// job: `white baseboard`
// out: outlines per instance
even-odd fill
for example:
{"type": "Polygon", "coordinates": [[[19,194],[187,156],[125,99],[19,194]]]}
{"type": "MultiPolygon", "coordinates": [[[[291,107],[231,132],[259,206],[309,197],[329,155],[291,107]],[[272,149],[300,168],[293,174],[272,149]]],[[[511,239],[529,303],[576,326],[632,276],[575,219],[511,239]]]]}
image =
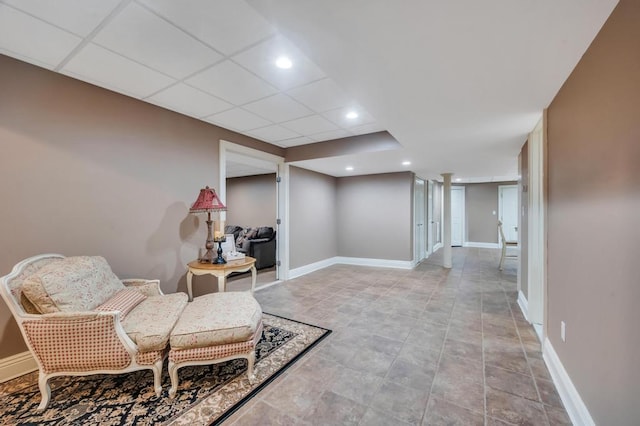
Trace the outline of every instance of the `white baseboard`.
{"type": "Polygon", "coordinates": [[[413,261],[403,261],[397,260],[377,259],[363,258],[347,257],[336,257],[336,263],[343,264],[362,266],[381,267],[386,268],[407,269],[411,269],[416,266],[417,262],[413,261]]]}
{"type": "Polygon", "coordinates": [[[288,279],[296,278],[310,273],[333,265],[337,263],[336,261],[337,257],[333,257],[309,264],[293,269],[289,270],[288,279]]]}
{"type": "Polygon", "coordinates": [[[442,248],[443,244],[442,243],[438,243],[433,246],[433,250],[432,252],[434,253],[441,248],[442,248]]]}
{"type": "Polygon", "coordinates": [[[518,298],[517,301],[520,308],[525,318],[528,322],[530,322],[528,316],[528,302],[523,292],[519,290],[518,294],[518,298]]]}
{"type": "Polygon", "coordinates": [[[365,266],[389,268],[404,269],[413,269],[418,263],[414,261],[407,261],[380,259],[361,258],[349,257],[341,257],[338,256],[326,259],[296,268],[289,270],[288,279],[293,279],[336,264],[344,264],[360,266],[365,266]]]}
{"type": "Polygon", "coordinates": [[[280,284],[284,281],[280,280],[276,280],[276,281],[262,285],[256,287],[255,290],[257,292],[273,286],[279,284],[280,284]]]}
{"type": "Polygon", "coordinates": [[[28,350],[26,351],[0,360],[0,383],[4,382],[28,373],[37,370],[38,368],[36,361],[28,350]]]}
{"type": "Polygon", "coordinates": [[[464,242],[462,247],[482,248],[500,248],[500,245],[497,243],[476,242],[475,242],[464,242]]]}
{"type": "Polygon", "coordinates": [[[549,369],[551,376],[573,425],[590,426],[595,426],[595,423],[582,399],[561,362],[557,354],[553,348],[549,339],[546,339],[543,348],[543,358],[549,369]]]}

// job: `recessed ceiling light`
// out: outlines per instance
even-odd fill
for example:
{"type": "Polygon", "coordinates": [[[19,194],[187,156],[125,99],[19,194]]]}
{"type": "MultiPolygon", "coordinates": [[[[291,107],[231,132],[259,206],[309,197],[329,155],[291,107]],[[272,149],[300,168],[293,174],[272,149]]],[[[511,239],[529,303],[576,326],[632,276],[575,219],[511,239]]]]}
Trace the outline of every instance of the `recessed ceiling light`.
{"type": "Polygon", "coordinates": [[[348,171],[353,171],[354,169],[354,167],[352,166],[348,166],[344,169],[348,171]]]}
{"type": "Polygon", "coordinates": [[[291,60],[287,57],[286,56],[282,56],[278,58],[277,59],[275,63],[278,68],[285,69],[290,69],[293,65],[291,60]]]}
{"type": "Polygon", "coordinates": [[[358,113],[356,111],[350,111],[346,114],[346,118],[351,119],[359,118],[357,117],[359,116],[358,113]]]}
{"type": "Polygon", "coordinates": [[[456,178],[455,181],[457,182],[459,182],[463,179],[459,178],[456,178]]]}
{"type": "Polygon", "coordinates": [[[411,162],[409,161],[404,161],[403,160],[402,165],[406,166],[411,165],[411,162]]]}

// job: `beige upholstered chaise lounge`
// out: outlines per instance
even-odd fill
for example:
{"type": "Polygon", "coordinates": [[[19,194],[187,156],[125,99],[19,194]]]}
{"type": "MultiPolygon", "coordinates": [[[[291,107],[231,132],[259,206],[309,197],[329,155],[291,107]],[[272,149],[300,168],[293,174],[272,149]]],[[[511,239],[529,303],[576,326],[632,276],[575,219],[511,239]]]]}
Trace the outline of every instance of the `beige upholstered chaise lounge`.
{"type": "Polygon", "coordinates": [[[157,280],[134,279],[121,281],[115,276],[104,258],[84,256],[66,258],[55,254],[46,254],[29,258],[17,264],[10,274],[0,279],[0,292],[11,311],[39,368],[39,386],[42,398],[38,410],[44,410],[50,401],[49,378],[63,375],[87,375],[103,373],[115,374],[147,369],[153,370],[155,394],[161,396],[161,368],[167,354],[170,334],[187,303],[187,295],[183,293],[163,294],[157,280]]]}

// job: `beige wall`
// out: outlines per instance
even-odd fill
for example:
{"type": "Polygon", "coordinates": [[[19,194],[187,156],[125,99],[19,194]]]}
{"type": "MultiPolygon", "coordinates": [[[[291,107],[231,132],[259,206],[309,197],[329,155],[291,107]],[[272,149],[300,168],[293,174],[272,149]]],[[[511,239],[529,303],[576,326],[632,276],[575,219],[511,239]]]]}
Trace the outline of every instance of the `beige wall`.
{"type": "Polygon", "coordinates": [[[465,241],[470,242],[497,243],[498,197],[498,183],[482,183],[480,184],[469,184],[465,185],[465,204],[466,226],[467,235],[465,241]]]}
{"type": "Polygon", "coordinates": [[[498,232],[497,228],[499,205],[499,186],[504,185],[516,185],[516,182],[491,182],[493,183],[461,184],[452,186],[465,186],[465,242],[480,243],[498,243],[498,232]]]}
{"type": "Polygon", "coordinates": [[[412,207],[414,174],[408,172],[337,178],[338,251],[338,256],[409,261],[412,260],[413,249],[412,244],[413,227],[412,220],[412,207]]]}
{"type": "MultiPolygon", "coordinates": [[[[49,252],[71,255],[91,254],[105,256],[116,274],[122,277],[159,278],[164,292],[186,291],[184,264],[197,256],[197,247],[203,244],[206,234],[203,216],[188,215],[188,210],[203,185],[218,186],[218,139],[223,139],[283,155],[281,149],[151,105],[0,55],[0,197],[2,201],[0,212],[0,276],[9,273],[14,264],[26,257],[49,252]]],[[[24,351],[26,347],[4,302],[0,302],[0,359],[24,351]]]]}
{"type": "Polygon", "coordinates": [[[548,216],[548,323],[549,339],[596,423],[600,425],[637,425],[640,418],[640,369],[638,363],[640,348],[640,275],[637,268],[640,255],[640,67],[640,1],[622,0],[548,108],[548,183],[549,193],[548,216]],[[561,320],[566,322],[566,342],[561,341],[559,333],[561,320]]]}
{"type": "Polygon", "coordinates": [[[322,174],[291,166],[289,176],[290,206],[289,210],[290,214],[290,268],[292,269],[334,257],[338,254],[337,232],[336,189],[336,178],[322,174]]]}
{"type": "Polygon", "coordinates": [[[276,191],[276,174],[269,174],[226,179],[226,205],[228,209],[226,223],[229,225],[252,226],[250,227],[265,226],[276,227],[277,198],[276,191]]]}

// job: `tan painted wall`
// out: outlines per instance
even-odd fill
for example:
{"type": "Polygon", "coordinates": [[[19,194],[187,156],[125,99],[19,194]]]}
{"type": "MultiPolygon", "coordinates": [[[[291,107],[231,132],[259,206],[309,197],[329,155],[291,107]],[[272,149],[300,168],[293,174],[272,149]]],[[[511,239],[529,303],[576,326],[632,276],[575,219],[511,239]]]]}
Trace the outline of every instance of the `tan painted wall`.
{"type": "Polygon", "coordinates": [[[463,186],[465,189],[465,232],[464,241],[475,243],[498,243],[498,233],[497,228],[499,205],[499,197],[498,188],[502,185],[515,185],[517,182],[492,182],[486,183],[456,184],[452,186],[463,186]]]}
{"type": "MultiPolygon", "coordinates": [[[[105,255],[116,274],[122,277],[160,278],[164,292],[186,291],[184,263],[195,258],[206,237],[204,216],[189,215],[188,210],[203,185],[218,186],[218,139],[223,139],[283,155],[281,149],[187,117],[0,55],[0,197],[2,204],[0,211],[0,276],[9,273],[14,264],[29,256],[50,252],[72,255],[105,255]]],[[[26,347],[4,302],[0,302],[0,359],[24,351],[26,347]]],[[[197,292],[209,291],[203,285],[197,292]]]]}
{"type": "Polygon", "coordinates": [[[276,191],[276,173],[262,175],[242,177],[227,179],[226,184],[226,196],[227,216],[226,223],[230,225],[251,226],[251,227],[264,226],[276,227],[277,198],[276,191]]]}
{"type": "Polygon", "coordinates": [[[289,175],[290,183],[289,189],[290,193],[290,268],[292,269],[334,257],[338,255],[336,196],[336,178],[322,174],[291,166],[289,175]]]}
{"type": "Polygon", "coordinates": [[[548,222],[548,321],[549,339],[596,423],[600,425],[637,425],[640,418],[640,369],[638,363],[640,348],[640,275],[637,268],[640,255],[640,64],[640,1],[621,0],[616,8],[548,109],[549,189],[548,222]],[[560,321],[566,321],[566,343],[560,339],[560,321]]]}
{"type": "Polygon", "coordinates": [[[515,182],[494,182],[490,183],[465,184],[465,197],[466,223],[467,237],[466,241],[470,242],[493,243],[498,243],[498,234],[497,227],[499,206],[498,187],[501,185],[508,185],[515,184],[515,182]]]}
{"type": "Polygon", "coordinates": [[[338,178],[337,183],[338,252],[338,256],[410,261],[413,253],[412,241],[413,229],[412,220],[413,172],[395,173],[338,178]]]}

